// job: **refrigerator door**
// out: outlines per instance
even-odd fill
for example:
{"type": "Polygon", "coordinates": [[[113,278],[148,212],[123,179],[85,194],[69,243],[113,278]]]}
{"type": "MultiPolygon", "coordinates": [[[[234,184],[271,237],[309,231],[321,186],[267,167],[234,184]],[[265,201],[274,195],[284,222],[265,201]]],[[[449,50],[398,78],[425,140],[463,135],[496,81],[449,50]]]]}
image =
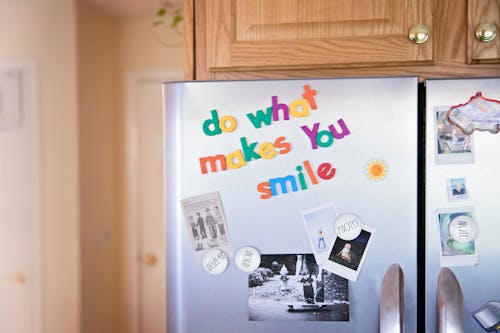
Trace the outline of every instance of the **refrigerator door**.
{"type": "Polygon", "coordinates": [[[380,312],[380,332],[393,333],[405,333],[404,310],[404,275],[399,264],[392,264],[383,277],[381,289],[380,312]]]}
{"type": "Polygon", "coordinates": [[[379,332],[380,288],[384,274],[393,263],[398,263],[405,274],[404,293],[404,313],[406,332],[416,332],[417,270],[417,79],[413,77],[399,78],[321,79],[166,83],[164,87],[165,110],[166,216],[168,332],[352,332],[379,332]],[[216,202],[219,196],[230,242],[222,247],[229,260],[215,250],[206,268],[221,274],[209,274],[201,263],[207,246],[217,243],[222,230],[202,224],[207,201],[216,202]],[[237,268],[234,255],[241,247],[257,248],[269,276],[258,278],[237,268]],[[334,240],[334,223],[340,214],[351,214],[346,222],[361,221],[363,230],[353,241],[351,252],[346,248],[347,241],[334,240]],[[306,276],[311,259],[329,261],[322,265],[347,276],[352,280],[337,280],[332,288],[317,270],[306,276]],[[326,230],[306,229],[315,222],[310,212],[329,212],[326,230]],[[297,261],[273,262],[271,255],[296,255],[297,261]],[[318,300],[319,289],[330,290],[330,301],[318,300]],[[331,255],[308,256],[316,245],[331,255]],[[203,201],[207,193],[211,199],[203,201]]]}
{"type": "Polygon", "coordinates": [[[426,332],[436,332],[438,327],[438,314],[437,293],[438,275],[442,267],[450,267],[462,289],[464,332],[484,332],[481,326],[473,317],[473,313],[490,301],[500,301],[500,243],[497,237],[500,233],[499,212],[499,198],[496,188],[500,183],[500,173],[497,168],[500,163],[500,134],[494,134],[487,130],[475,130],[470,136],[463,133],[458,127],[458,123],[463,127],[480,127],[479,123],[483,123],[483,127],[495,131],[495,120],[500,112],[499,103],[494,100],[500,100],[500,78],[479,79],[427,80],[426,85],[426,225],[425,230],[426,252],[426,332]],[[453,124],[449,122],[447,115],[452,106],[457,106],[449,116],[457,123],[453,124]],[[469,118],[464,118],[468,111],[469,118]],[[462,117],[457,121],[457,115],[462,117]]]}

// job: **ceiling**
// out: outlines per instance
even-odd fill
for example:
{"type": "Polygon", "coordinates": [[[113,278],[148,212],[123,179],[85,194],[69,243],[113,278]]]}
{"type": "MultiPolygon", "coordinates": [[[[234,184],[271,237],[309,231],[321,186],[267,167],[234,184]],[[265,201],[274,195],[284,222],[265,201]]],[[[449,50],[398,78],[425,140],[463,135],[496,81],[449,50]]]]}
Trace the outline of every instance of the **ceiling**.
{"type": "Polygon", "coordinates": [[[84,2],[91,4],[108,12],[118,15],[148,14],[154,14],[165,2],[169,2],[178,7],[182,7],[183,1],[181,0],[167,0],[169,1],[161,0],[81,0],[84,2]]]}

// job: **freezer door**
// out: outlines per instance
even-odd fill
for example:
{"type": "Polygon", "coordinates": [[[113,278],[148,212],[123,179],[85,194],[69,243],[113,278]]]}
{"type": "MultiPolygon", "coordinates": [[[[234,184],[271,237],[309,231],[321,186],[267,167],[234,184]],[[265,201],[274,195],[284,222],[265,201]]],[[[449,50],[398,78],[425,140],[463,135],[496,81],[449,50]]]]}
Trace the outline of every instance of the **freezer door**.
{"type": "Polygon", "coordinates": [[[500,78],[495,78],[479,79],[431,80],[426,81],[426,224],[425,232],[426,250],[426,332],[436,332],[438,325],[438,311],[437,296],[438,275],[442,267],[448,267],[454,274],[461,288],[463,297],[463,332],[484,332],[480,323],[474,319],[473,313],[490,301],[500,301],[500,243],[497,238],[500,233],[500,225],[498,216],[499,200],[497,189],[500,184],[500,173],[497,168],[500,163],[500,136],[487,130],[476,130],[469,136],[459,128],[480,127],[478,123],[483,123],[484,127],[495,131],[495,121],[500,113],[500,78]]]}

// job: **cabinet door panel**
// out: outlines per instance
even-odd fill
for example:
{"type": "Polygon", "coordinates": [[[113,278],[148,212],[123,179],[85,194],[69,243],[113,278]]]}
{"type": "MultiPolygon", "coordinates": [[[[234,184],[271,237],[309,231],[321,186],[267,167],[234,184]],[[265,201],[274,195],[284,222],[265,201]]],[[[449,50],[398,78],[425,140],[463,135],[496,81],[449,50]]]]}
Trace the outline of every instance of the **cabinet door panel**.
{"type": "Polygon", "coordinates": [[[251,69],[318,68],[387,66],[404,64],[429,63],[433,61],[432,36],[424,44],[413,44],[408,37],[408,33],[413,24],[424,24],[432,31],[432,0],[241,0],[221,0],[197,2],[198,8],[204,11],[207,55],[207,70],[212,71],[251,69]]]}
{"type": "Polygon", "coordinates": [[[469,0],[468,3],[468,55],[468,63],[500,63],[500,0],[469,0]],[[476,36],[476,28],[483,23],[495,24],[497,36],[494,40],[487,42],[480,41],[476,36]]]}

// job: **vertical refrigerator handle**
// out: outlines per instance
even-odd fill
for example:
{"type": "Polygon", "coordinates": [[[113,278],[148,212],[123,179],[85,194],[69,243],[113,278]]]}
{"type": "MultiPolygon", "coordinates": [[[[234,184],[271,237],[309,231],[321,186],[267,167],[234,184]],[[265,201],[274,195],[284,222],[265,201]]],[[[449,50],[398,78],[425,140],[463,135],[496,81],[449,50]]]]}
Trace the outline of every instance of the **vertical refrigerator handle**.
{"type": "Polygon", "coordinates": [[[404,333],[404,278],[402,269],[399,265],[395,263],[388,268],[383,278],[381,288],[380,313],[380,333],[404,333]]]}
{"type": "Polygon", "coordinates": [[[451,269],[447,268],[442,268],[438,276],[437,296],[438,298],[438,317],[439,333],[464,333],[463,308],[462,291],[459,283],[455,275],[451,269]]]}

